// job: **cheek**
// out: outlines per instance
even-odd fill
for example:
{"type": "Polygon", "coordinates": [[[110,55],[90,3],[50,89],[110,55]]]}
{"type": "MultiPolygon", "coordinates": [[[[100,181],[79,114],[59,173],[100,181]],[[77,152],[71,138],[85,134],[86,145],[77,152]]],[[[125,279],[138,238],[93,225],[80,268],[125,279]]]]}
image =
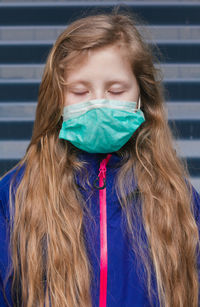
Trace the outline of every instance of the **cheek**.
{"type": "Polygon", "coordinates": [[[67,105],[77,104],[75,103],[83,102],[87,100],[85,97],[80,97],[82,96],[75,95],[71,93],[65,93],[64,103],[65,107],[67,105]]]}
{"type": "Polygon", "coordinates": [[[137,102],[139,95],[139,90],[137,89],[134,89],[130,90],[124,93],[124,95],[122,95],[122,98],[127,101],[133,101],[137,102]]]}

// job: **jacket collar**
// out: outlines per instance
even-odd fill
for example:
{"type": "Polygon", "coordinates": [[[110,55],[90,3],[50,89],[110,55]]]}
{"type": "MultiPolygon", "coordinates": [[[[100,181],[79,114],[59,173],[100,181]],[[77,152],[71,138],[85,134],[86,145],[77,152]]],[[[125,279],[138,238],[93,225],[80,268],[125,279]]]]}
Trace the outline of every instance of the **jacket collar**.
{"type": "Polygon", "coordinates": [[[107,168],[117,167],[119,162],[119,164],[122,162],[123,158],[118,152],[102,153],[90,153],[80,149],[78,149],[77,154],[77,158],[78,156],[79,160],[88,162],[93,165],[94,168],[96,165],[97,169],[100,165],[101,161],[105,159],[109,153],[111,155],[110,159],[107,164],[107,168]]]}
{"type": "MultiPolygon", "coordinates": [[[[87,168],[89,172],[89,180],[92,185],[94,181],[97,177],[99,173],[100,163],[103,159],[105,159],[108,154],[109,153],[89,153],[85,151],[81,150],[78,150],[77,155],[79,159],[79,160],[88,162],[87,168]]],[[[118,168],[119,167],[124,163],[125,159],[119,152],[110,152],[111,156],[106,166],[107,170],[106,180],[110,181],[112,177],[114,177],[116,172],[118,168]]],[[[76,181],[76,183],[83,192],[84,189],[82,183],[83,178],[77,174],[75,175],[76,181]]],[[[134,191],[135,189],[135,193],[139,193],[139,191],[137,187],[137,182],[135,181],[131,183],[134,191]]],[[[124,193],[130,193],[129,189],[124,193]]]]}
{"type": "MultiPolygon", "coordinates": [[[[92,185],[94,181],[97,177],[99,173],[100,163],[106,158],[108,154],[112,154],[106,166],[107,171],[109,171],[111,177],[112,176],[113,176],[116,170],[120,167],[121,163],[123,163],[123,158],[118,152],[104,153],[89,153],[80,149],[76,149],[76,155],[79,161],[84,161],[88,163],[86,167],[89,173],[89,180],[92,185]]],[[[79,174],[75,174],[76,182],[79,187],[83,187],[82,182],[84,175],[83,173],[83,177],[78,173],[79,174]]]]}

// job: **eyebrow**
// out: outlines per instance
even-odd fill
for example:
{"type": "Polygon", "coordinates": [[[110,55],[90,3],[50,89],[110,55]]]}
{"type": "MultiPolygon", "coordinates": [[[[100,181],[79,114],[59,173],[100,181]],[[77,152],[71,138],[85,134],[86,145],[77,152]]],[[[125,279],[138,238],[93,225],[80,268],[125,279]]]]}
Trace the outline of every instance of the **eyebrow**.
{"type": "MultiPolygon", "coordinates": [[[[105,82],[107,84],[105,85],[110,85],[116,83],[124,85],[127,85],[128,83],[128,81],[117,79],[113,79],[105,82]]],[[[90,82],[85,80],[75,80],[77,81],[69,82],[68,85],[82,84],[85,85],[90,85],[90,82]]]]}

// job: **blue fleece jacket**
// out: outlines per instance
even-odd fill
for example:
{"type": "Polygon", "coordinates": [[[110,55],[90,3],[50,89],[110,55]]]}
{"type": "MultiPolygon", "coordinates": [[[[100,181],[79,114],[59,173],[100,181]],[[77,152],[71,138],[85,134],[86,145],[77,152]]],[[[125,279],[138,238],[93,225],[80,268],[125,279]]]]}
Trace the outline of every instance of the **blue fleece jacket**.
{"type": "MultiPolygon", "coordinates": [[[[130,246],[130,242],[127,235],[124,231],[125,227],[125,219],[122,218],[122,211],[115,190],[113,189],[116,171],[121,159],[114,151],[107,165],[106,176],[106,193],[107,227],[107,274],[106,307],[146,307],[151,306],[148,296],[146,283],[143,278],[144,273],[142,264],[136,263],[136,257],[130,246]]],[[[84,217],[86,247],[93,267],[94,275],[91,288],[93,307],[99,307],[100,279],[100,225],[99,202],[99,190],[96,188],[83,187],[79,176],[77,176],[76,181],[81,191],[86,202],[90,208],[94,221],[86,215],[84,217]]],[[[10,278],[6,288],[6,298],[3,298],[2,283],[5,277],[6,270],[11,262],[8,240],[9,234],[9,212],[8,208],[9,196],[9,189],[10,181],[16,170],[13,170],[0,181],[0,284],[1,288],[0,295],[0,307],[8,306],[5,299],[13,306],[11,299],[11,280],[10,278]]],[[[79,155],[79,159],[89,162],[88,170],[90,175],[89,179],[92,184],[97,177],[99,173],[100,162],[106,158],[107,154],[98,154],[90,153],[80,150],[79,155]]],[[[199,228],[200,223],[199,219],[200,211],[200,196],[193,187],[193,201],[195,212],[195,218],[199,228]]],[[[152,278],[152,286],[155,292],[153,295],[153,306],[159,306],[155,277],[153,273],[152,278]]],[[[142,231],[142,236],[146,238],[144,229],[140,220],[137,225],[142,231]]],[[[24,169],[21,169],[17,177],[18,183],[23,174],[24,169]]],[[[135,182],[135,192],[137,187],[135,182]]]]}

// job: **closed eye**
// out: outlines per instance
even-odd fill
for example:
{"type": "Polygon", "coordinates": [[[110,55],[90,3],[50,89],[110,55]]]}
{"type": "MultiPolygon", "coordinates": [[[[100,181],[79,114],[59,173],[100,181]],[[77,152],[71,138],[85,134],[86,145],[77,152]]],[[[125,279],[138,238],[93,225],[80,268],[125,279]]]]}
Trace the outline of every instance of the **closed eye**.
{"type": "MultiPolygon", "coordinates": [[[[124,91],[118,92],[109,91],[110,93],[114,95],[118,95],[124,93],[124,91]]],[[[88,93],[86,92],[75,92],[72,94],[79,95],[83,95],[88,93]]]]}
{"type": "Polygon", "coordinates": [[[72,94],[79,95],[83,95],[87,93],[88,92],[81,92],[79,93],[77,92],[72,94]]]}
{"type": "Polygon", "coordinates": [[[118,92],[114,92],[110,91],[111,94],[118,95],[123,93],[125,91],[118,92]]]}

